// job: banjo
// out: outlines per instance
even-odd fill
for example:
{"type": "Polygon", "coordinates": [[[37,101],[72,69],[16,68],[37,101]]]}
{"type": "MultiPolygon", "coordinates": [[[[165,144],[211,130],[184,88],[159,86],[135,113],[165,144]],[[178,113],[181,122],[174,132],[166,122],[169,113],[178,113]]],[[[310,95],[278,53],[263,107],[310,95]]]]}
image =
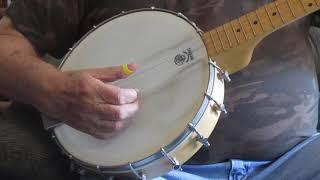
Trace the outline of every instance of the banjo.
{"type": "Polygon", "coordinates": [[[210,146],[208,139],[215,126],[222,111],[227,112],[223,104],[224,94],[224,81],[230,81],[228,73],[234,73],[246,67],[250,61],[255,46],[265,37],[280,28],[294,21],[320,9],[320,0],[278,0],[211,30],[207,32],[203,32],[182,14],[152,7],[147,9],[141,9],[122,13],[96,26],[71,48],[59,67],[61,71],[113,66],[127,63],[132,60],[139,65],[139,70],[127,79],[114,82],[121,87],[139,88],[142,93],[140,110],[134,118],[134,124],[113,139],[105,140],[99,140],[63,124],[52,128],[52,137],[63,151],[77,167],[77,171],[82,174],[94,172],[102,175],[127,176],[133,176],[139,179],[150,179],[160,176],[173,169],[181,170],[181,165],[194,155],[203,146],[210,146]]]}

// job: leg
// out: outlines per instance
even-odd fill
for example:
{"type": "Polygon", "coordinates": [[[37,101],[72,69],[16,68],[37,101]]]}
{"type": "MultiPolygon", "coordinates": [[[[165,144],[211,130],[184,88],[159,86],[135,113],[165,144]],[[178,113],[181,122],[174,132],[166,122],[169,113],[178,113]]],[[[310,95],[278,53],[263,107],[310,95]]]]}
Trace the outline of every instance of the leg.
{"type": "Polygon", "coordinates": [[[56,145],[51,141],[47,132],[43,129],[41,120],[39,114],[31,108],[23,106],[14,105],[0,117],[0,178],[11,179],[63,179],[76,179],[75,175],[69,173],[68,163],[63,157],[56,145]]]}

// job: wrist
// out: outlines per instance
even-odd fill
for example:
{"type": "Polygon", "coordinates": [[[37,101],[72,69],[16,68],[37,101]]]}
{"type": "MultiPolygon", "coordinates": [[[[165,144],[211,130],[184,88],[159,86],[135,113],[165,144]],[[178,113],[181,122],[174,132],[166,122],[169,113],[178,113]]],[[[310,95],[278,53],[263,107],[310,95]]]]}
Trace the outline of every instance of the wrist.
{"type": "Polygon", "coordinates": [[[38,88],[35,93],[30,93],[34,95],[30,99],[31,104],[41,111],[44,112],[49,111],[50,107],[54,106],[54,99],[59,97],[57,96],[58,92],[62,92],[63,86],[65,80],[64,75],[63,73],[56,70],[57,71],[54,71],[46,72],[44,76],[41,77],[38,83],[38,88]]]}

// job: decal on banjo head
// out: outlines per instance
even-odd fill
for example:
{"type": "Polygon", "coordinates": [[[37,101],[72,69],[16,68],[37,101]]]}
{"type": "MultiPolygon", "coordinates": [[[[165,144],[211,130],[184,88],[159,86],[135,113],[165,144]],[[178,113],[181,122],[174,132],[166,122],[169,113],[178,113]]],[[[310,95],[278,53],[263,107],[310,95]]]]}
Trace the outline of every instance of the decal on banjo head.
{"type": "Polygon", "coordinates": [[[180,54],[179,54],[175,57],[174,61],[177,66],[181,66],[190,61],[194,60],[194,56],[191,48],[189,48],[187,49],[180,54]]]}

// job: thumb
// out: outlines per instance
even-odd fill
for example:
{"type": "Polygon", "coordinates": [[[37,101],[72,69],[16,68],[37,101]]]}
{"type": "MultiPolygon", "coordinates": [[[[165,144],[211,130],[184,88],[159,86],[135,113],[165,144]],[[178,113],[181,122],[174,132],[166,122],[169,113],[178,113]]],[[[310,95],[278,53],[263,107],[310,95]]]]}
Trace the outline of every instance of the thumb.
{"type": "Polygon", "coordinates": [[[94,78],[100,80],[104,82],[110,82],[125,78],[129,76],[135,72],[137,68],[137,65],[133,63],[129,64],[125,64],[120,66],[110,67],[100,68],[84,70],[84,72],[88,73],[90,75],[94,78]]]}

